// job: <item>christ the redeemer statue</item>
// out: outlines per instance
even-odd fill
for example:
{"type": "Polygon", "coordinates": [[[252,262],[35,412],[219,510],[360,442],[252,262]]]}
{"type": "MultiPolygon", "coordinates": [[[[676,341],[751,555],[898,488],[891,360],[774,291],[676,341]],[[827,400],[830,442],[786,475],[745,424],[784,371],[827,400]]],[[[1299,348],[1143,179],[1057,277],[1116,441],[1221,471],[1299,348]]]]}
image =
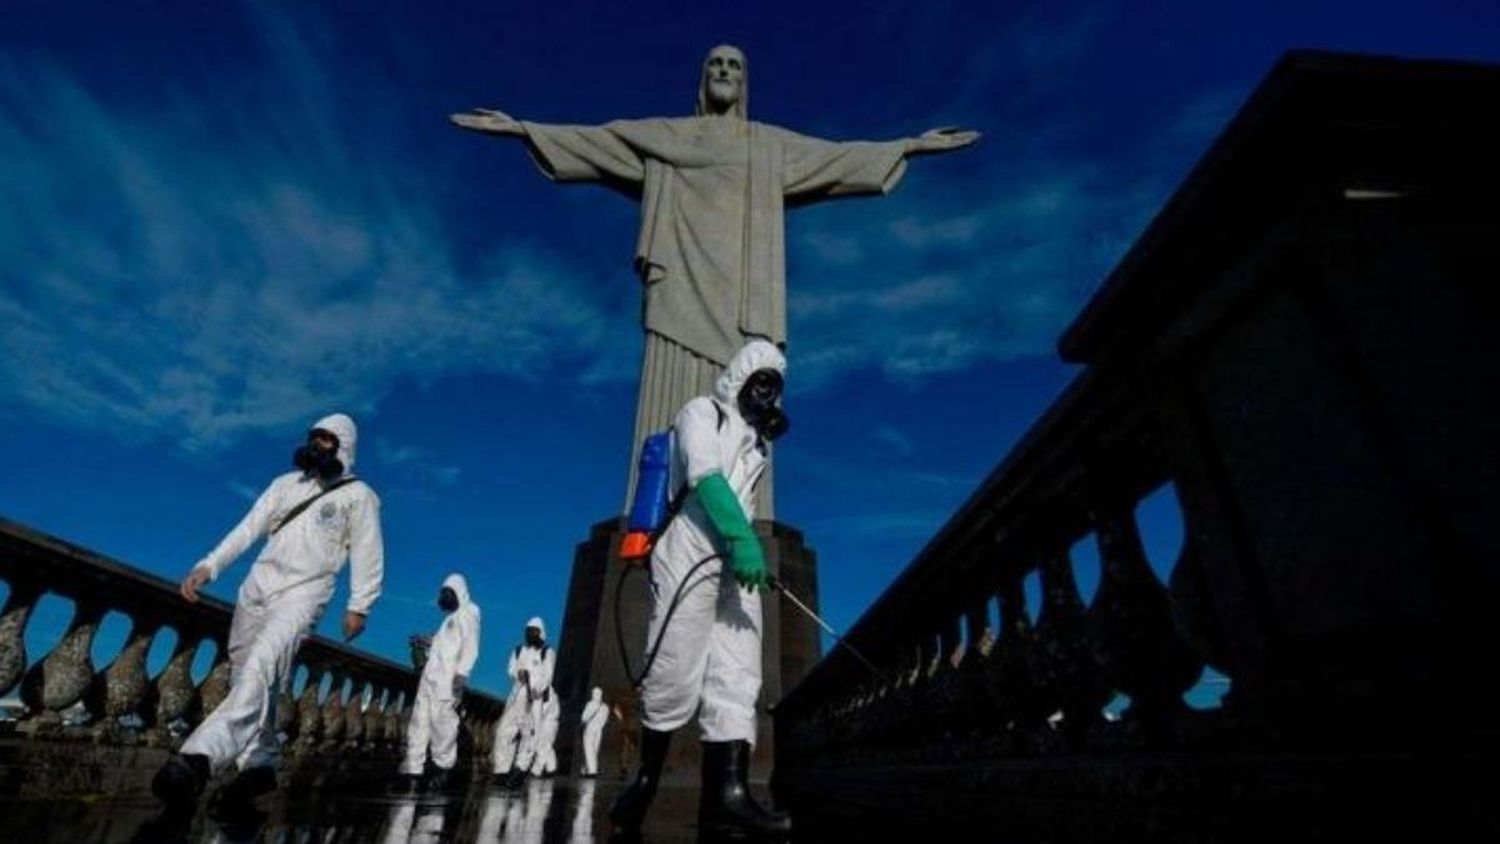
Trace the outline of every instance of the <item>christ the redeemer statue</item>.
{"type": "MultiPolygon", "coordinates": [[[[670,427],[677,411],[692,397],[710,393],[717,374],[749,337],[762,337],[784,346],[786,339],[784,208],[832,197],[887,193],[903,175],[908,155],[955,150],[977,140],[976,131],[933,130],[914,138],[882,142],[830,142],[747,119],[747,64],[741,49],[719,45],[705,59],[694,117],[617,120],[598,126],[551,125],[519,120],[489,108],[450,116],[457,125],[480,132],[523,139],[543,174],[559,182],[590,181],[605,183],[639,197],[643,213],[633,261],[644,286],[645,349],[635,427],[636,449],[645,435],[670,427]]],[[[764,518],[772,517],[769,477],[761,485],[756,511],[764,518]]]]}

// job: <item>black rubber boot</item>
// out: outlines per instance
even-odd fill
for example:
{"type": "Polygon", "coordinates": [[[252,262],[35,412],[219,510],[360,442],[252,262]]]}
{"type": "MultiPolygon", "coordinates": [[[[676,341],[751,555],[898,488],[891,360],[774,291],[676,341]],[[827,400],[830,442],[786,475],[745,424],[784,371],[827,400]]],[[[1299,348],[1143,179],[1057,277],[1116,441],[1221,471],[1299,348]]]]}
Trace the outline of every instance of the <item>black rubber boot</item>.
{"type": "Polygon", "coordinates": [[[525,784],[529,776],[529,772],[519,767],[513,767],[506,775],[502,784],[503,789],[511,791],[516,791],[521,789],[525,784]]]}
{"type": "Polygon", "coordinates": [[[446,769],[438,768],[428,777],[428,789],[436,793],[445,794],[455,793],[461,790],[462,781],[456,767],[446,769]]]}
{"type": "Polygon", "coordinates": [[[276,771],[271,766],[257,766],[239,772],[233,780],[219,791],[218,800],[221,804],[249,804],[262,795],[274,792],[277,787],[276,771]]]}
{"type": "Polygon", "coordinates": [[[397,796],[409,796],[417,794],[420,790],[422,785],[422,776],[414,774],[398,774],[390,788],[390,793],[397,796]]]}
{"type": "Polygon", "coordinates": [[[152,792],[168,809],[179,810],[192,807],[212,775],[211,766],[207,757],[199,754],[185,754],[167,761],[154,775],[152,783],[152,792]]]}
{"type": "Polygon", "coordinates": [[[641,754],[640,765],[634,782],[616,798],[609,811],[609,818],[620,831],[637,831],[656,793],[662,769],[670,744],[672,733],[652,730],[643,727],[641,733],[641,754]]]}
{"type": "Polygon", "coordinates": [[[750,747],[748,741],[703,742],[702,786],[699,811],[700,840],[774,840],[787,837],[791,831],[791,821],[787,815],[764,808],[753,799],[748,782],[750,747]]]}

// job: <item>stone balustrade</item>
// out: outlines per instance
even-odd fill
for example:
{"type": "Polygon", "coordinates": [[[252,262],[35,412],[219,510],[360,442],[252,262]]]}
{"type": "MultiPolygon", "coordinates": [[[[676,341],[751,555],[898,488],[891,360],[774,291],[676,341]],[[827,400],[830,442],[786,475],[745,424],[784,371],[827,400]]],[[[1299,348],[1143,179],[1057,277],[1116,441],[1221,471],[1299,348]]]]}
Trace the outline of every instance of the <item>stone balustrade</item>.
{"type": "Polygon", "coordinates": [[[1500,744],[1475,682],[1500,635],[1490,601],[1500,591],[1499,454],[1492,429],[1500,406],[1500,356],[1482,279],[1500,278],[1498,125],[1477,104],[1500,96],[1500,67],[1292,53],[1278,64],[1065,334],[1059,351],[1084,370],[846,635],[876,670],[836,647],[775,708],[778,798],[843,835],[877,817],[883,835],[914,834],[933,840],[1226,840],[1464,838],[1494,826],[1480,769],[1500,744]],[[1168,486],[1182,509],[1183,545],[1160,579],[1147,560],[1135,512],[1143,498],[1168,486]],[[1073,548],[1092,537],[1100,555],[1098,590],[1086,605],[1079,593],[1073,548]],[[1219,708],[1193,709],[1183,698],[1208,666],[1231,684],[1219,708]],[[1023,583],[1040,580],[1030,605],[1023,583]]]}
{"type": "MultiPolygon", "coordinates": [[[[0,518],[0,577],[10,588],[0,616],[0,698],[18,687],[25,710],[15,731],[33,740],[86,732],[101,741],[170,746],[227,695],[229,677],[227,645],[232,605],[206,595],[195,605],[181,599],[176,584],[0,518]],[[49,593],[71,600],[74,613],[58,643],[45,654],[27,654],[24,635],[39,601],[49,593]],[[110,611],[122,614],[131,625],[121,648],[103,667],[94,664],[91,652],[101,622],[110,611]],[[170,628],[177,638],[164,668],[152,678],[146,659],[154,639],[170,628]],[[216,660],[201,682],[194,681],[192,666],[202,643],[216,646],[216,660]],[[81,704],[83,719],[64,718],[64,713],[81,704]]],[[[306,640],[298,651],[293,674],[306,674],[300,691],[284,690],[279,697],[275,720],[294,753],[394,754],[400,749],[419,675],[410,667],[358,651],[316,635],[306,640]]],[[[485,758],[505,702],[471,690],[465,694],[465,724],[475,758],[485,758]]]]}

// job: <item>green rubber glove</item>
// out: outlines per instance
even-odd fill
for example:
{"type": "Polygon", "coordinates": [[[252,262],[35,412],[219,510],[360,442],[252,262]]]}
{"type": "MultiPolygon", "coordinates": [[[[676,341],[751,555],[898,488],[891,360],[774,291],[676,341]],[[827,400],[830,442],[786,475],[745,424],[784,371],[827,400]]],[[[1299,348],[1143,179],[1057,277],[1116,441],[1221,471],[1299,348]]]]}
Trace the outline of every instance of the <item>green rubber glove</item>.
{"type": "Polygon", "coordinates": [[[755,535],[736,496],[722,473],[714,473],[701,478],[694,488],[694,492],[728,552],[728,562],[737,581],[743,586],[764,588],[769,585],[770,576],[759,539],[755,535]]]}

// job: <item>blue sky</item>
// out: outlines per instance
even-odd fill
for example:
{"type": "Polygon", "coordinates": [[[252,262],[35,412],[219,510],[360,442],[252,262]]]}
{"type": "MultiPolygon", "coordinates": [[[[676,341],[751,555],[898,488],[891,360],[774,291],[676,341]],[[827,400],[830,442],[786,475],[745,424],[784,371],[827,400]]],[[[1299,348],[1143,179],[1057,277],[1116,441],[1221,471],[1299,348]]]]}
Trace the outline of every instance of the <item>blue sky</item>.
{"type": "MultiPolygon", "coordinates": [[[[502,688],[501,654],[533,613],[559,628],[573,545],[622,504],[640,346],[638,288],[629,268],[637,209],[610,191],[545,183],[518,146],[459,132],[444,115],[481,104],[539,121],[582,122],[690,111],[700,56],[721,41],[748,51],[752,117],[831,138],[894,138],[953,123],[985,132],[980,146],[916,162],[892,197],[824,204],[788,216],[791,334],[788,408],[796,427],[778,451],[778,516],[802,528],[820,556],[823,605],[834,626],[847,628],[1072,377],[1052,351],[1056,336],[1283,49],[1312,46],[1410,56],[1500,60],[1500,6],[1487,2],[932,3],[530,3],[92,4],[8,2],[0,48],[0,514],[174,579],[210,548],[289,458],[311,419],[345,409],[362,425],[360,471],[383,497],[389,581],[363,646],[402,660],[406,635],[438,623],[432,600],[443,571],[464,570],[485,610],[486,639],[476,683],[502,688]]],[[[1142,514],[1153,559],[1165,571],[1181,535],[1168,494],[1142,514]]],[[[54,600],[33,627],[33,654],[66,618],[54,600]]],[[[231,598],[248,556],[212,591],[231,598]]],[[[118,619],[107,624],[98,656],[125,635],[118,619]]]]}

